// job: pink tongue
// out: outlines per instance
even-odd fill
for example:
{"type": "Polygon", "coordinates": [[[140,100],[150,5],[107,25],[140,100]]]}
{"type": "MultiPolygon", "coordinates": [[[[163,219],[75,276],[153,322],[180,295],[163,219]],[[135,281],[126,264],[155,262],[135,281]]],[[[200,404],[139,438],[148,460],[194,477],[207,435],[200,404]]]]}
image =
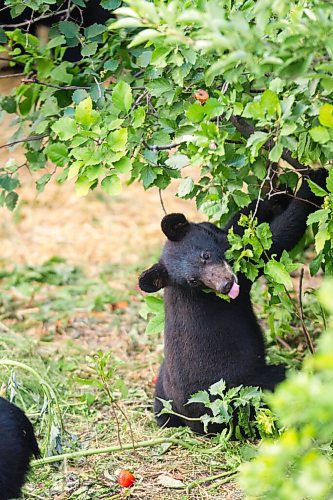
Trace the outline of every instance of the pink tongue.
{"type": "Polygon", "coordinates": [[[232,298],[232,299],[236,299],[238,297],[240,289],[239,285],[235,282],[234,282],[231,289],[230,290],[228,294],[228,296],[232,298]]]}

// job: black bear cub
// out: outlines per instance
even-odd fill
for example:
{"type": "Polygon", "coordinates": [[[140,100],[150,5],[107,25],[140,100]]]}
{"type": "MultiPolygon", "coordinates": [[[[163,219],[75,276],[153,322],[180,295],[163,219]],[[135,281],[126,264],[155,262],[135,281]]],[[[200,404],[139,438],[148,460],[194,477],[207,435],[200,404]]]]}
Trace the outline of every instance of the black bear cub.
{"type": "Polygon", "coordinates": [[[0,500],[7,500],[20,497],[22,488],[29,468],[30,461],[33,455],[37,458],[40,454],[33,428],[31,423],[22,410],[13,404],[0,397],[0,500]]]}
{"type": "MultiPolygon", "coordinates": [[[[143,291],[154,292],[164,287],[165,319],[165,336],[164,359],[156,386],[156,397],[173,401],[173,411],[189,417],[201,417],[202,407],[196,404],[185,405],[191,395],[200,390],[206,390],[219,379],[224,379],[228,388],[242,384],[256,386],[271,390],[286,377],[283,365],[270,365],[266,363],[263,335],[252,308],[250,297],[251,282],[243,275],[235,276],[225,258],[225,252],[229,246],[227,232],[231,226],[239,235],[244,230],[237,224],[241,213],[237,213],[223,230],[209,223],[191,223],[181,214],[171,214],[164,217],[161,226],[167,238],[160,261],[139,276],[139,286],[143,291]],[[230,296],[231,300],[227,301],[211,293],[203,292],[208,288],[230,296]]],[[[302,236],[306,228],[307,216],[313,211],[318,201],[304,180],[296,198],[281,196],[280,201],[276,207],[276,197],[260,202],[258,207],[255,202],[241,212],[249,213],[255,209],[258,222],[269,222],[272,233],[273,243],[269,253],[279,258],[284,250],[291,250],[302,236]]],[[[159,425],[174,426],[187,425],[197,432],[203,433],[202,423],[185,420],[173,415],[158,415],[162,408],[162,403],[155,398],[155,411],[159,425]]],[[[326,177],[325,172],[320,171],[312,173],[312,179],[322,185],[326,177]]],[[[221,432],[221,426],[215,425],[209,432],[221,432]]]]}

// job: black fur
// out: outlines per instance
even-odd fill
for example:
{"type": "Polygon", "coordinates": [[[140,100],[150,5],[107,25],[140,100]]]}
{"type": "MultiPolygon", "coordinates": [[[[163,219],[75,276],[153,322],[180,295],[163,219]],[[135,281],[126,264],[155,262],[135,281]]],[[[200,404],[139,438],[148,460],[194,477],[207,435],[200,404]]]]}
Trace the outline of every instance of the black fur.
{"type": "MultiPolygon", "coordinates": [[[[166,242],[159,263],[143,273],[138,281],[141,289],[150,292],[165,286],[164,298],[166,319],[164,357],[156,387],[156,398],[172,400],[175,411],[188,417],[199,417],[202,413],[202,406],[194,404],[185,405],[190,396],[199,390],[208,389],[210,385],[223,378],[229,387],[240,385],[252,385],[271,390],[285,378],[285,368],[281,365],[267,365],[262,331],[254,314],[250,298],[251,282],[243,275],[238,276],[240,292],[237,298],[228,302],[211,293],[204,293],[201,288],[209,287],[227,293],[236,279],[223,257],[228,247],[227,232],[231,226],[240,235],[244,229],[237,224],[241,213],[237,213],[222,231],[210,223],[185,223],[185,217],[178,214],[167,215],[162,222],[163,231],[171,225],[172,239],[166,242]],[[176,239],[173,228],[175,220],[181,222],[182,237],[176,239]]],[[[284,250],[291,250],[301,238],[306,228],[307,216],[316,209],[315,204],[320,202],[310,190],[304,179],[297,196],[307,201],[283,197],[278,208],[278,200],[261,202],[257,208],[258,223],[269,222],[273,237],[273,243],[269,253],[279,258],[284,250]]],[[[156,417],[159,425],[174,426],[187,425],[197,432],[203,432],[202,424],[167,415],[156,417]]],[[[323,186],[327,172],[319,171],[310,174],[313,181],[323,186]]],[[[155,412],[157,416],[162,408],[161,402],[155,398],[155,412]]],[[[257,206],[254,201],[243,213],[249,213],[257,206]]],[[[221,426],[210,427],[209,432],[221,432],[221,426]]]]}
{"type": "Polygon", "coordinates": [[[6,500],[21,497],[21,489],[24,483],[29,467],[30,460],[33,455],[37,458],[40,454],[33,428],[31,423],[22,410],[13,404],[0,397],[0,500],[6,500]]]}

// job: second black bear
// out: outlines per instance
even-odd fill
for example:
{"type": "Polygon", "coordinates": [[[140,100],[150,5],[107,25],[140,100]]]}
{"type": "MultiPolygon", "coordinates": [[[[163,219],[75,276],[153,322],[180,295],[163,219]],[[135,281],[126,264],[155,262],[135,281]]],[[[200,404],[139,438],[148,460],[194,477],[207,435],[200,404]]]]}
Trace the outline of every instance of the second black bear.
{"type": "Polygon", "coordinates": [[[0,398],[0,500],[7,500],[21,497],[21,489],[24,483],[29,467],[30,460],[33,455],[37,458],[40,454],[33,428],[31,423],[22,410],[5,399],[0,398]]]}
{"type": "MultiPolygon", "coordinates": [[[[191,395],[200,390],[206,390],[219,379],[224,379],[228,388],[242,384],[256,386],[271,390],[285,378],[285,368],[281,365],[268,365],[265,360],[265,351],[263,334],[253,311],[250,296],[251,283],[243,274],[236,278],[225,258],[225,252],[229,246],[227,235],[229,228],[233,227],[235,233],[241,234],[244,229],[237,224],[240,216],[238,212],[223,230],[209,223],[189,223],[183,214],[171,214],[164,217],[161,227],[168,239],[159,262],[143,273],[139,279],[139,286],[143,291],[154,292],[164,287],[165,316],[165,336],[164,359],[156,386],[156,397],[173,401],[173,411],[189,417],[200,417],[202,410],[200,405],[185,405],[191,395]],[[205,287],[229,295],[233,300],[228,302],[211,293],[203,293],[205,287]]],[[[307,216],[316,209],[316,203],[321,203],[310,190],[305,179],[296,197],[289,202],[282,198],[281,213],[277,214],[268,199],[260,203],[256,214],[259,223],[270,222],[273,243],[269,253],[279,258],[284,250],[291,250],[305,233],[307,216]]],[[[202,423],[185,420],[173,415],[159,415],[163,404],[155,398],[155,411],[159,425],[174,426],[187,425],[197,432],[203,433],[202,423]]],[[[327,173],[320,171],[309,174],[314,181],[322,185],[327,173]]],[[[255,202],[241,212],[250,213],[255,207],[255,202]]],[[[221,432],[221,426],[214,426],[209,432],[221,432]]]]}

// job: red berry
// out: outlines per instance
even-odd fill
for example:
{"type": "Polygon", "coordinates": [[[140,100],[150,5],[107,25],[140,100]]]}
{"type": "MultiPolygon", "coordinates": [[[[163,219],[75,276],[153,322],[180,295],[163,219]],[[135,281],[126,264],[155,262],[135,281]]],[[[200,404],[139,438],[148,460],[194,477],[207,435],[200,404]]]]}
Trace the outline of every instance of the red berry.
{"type": "Polygon", "coordinates": [[[118,484],[122,487],[126,488],[130,487],[134,484],[135,480],[135,478],[133,474],[130,471],[126,470],[121,470],[118,476],[118,484]]]}
{"type": "Polygon", "coordinates": [[[155,375],[152,380],[151,383],[152,385],[156,385],[158,379],[158,375],[155,375]]]}

